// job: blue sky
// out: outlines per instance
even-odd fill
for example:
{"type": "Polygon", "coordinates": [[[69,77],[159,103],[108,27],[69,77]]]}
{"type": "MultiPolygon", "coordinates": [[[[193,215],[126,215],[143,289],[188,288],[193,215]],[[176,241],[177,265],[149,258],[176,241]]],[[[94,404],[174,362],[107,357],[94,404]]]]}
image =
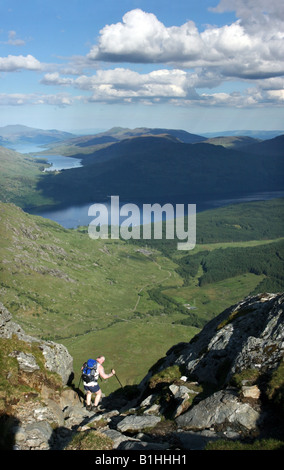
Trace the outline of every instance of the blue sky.
{"type": "Polygon", "coordinates": [[[106,129],[117,126],[134,128],[144,126],[153,127],[179,128],[195,133],[242,129],[283,130],[284,78],[284,8],[278,0],[177,0],[173,2],[169,0],[56,0],[0,0],[0,126],[19,124],[46,129],[55,128],[70,131],[79,131],[106,129]]]}

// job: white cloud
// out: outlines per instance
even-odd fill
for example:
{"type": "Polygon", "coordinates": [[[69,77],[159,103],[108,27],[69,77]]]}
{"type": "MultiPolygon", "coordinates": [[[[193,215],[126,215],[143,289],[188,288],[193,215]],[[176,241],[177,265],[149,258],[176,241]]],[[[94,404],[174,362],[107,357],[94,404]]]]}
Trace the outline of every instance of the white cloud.
{"type": "Polygon", "coordinates": [[[201,47],[201,41],[196,27],[191,21],[180,27],[174,27],[166,28],[157,18],[154,14],[145,12],[139,9],[135,9],[126,13],[123,18],[123,22],[105,26],[100,32],[100,36],[98,45],[93,46],[88,56],[89,59],[112,61],[145,62],[173,62],[178,58],[188,57],[191,56],[195,58],[199,52],[201,47]]]}
{"type": "Polygon", "coordinates": [[[208,26],[203,32],[199,32],[194,23],[189,21],[181,26],[167,27],[160,22],[154,14],[145,12],[140,9],[130,11],[124,15],[122,22],[105,26],[100,32],[98,44],[94,45],[90,51],[88,58],[96,61],[150,63],[161,63],[173,65],[180,68],[207,67],[219,67],[223,76],[252,77],[273,76],[284,73],[284,64],[282,59],[284,55],[284,29],[280,27],[281,17],[282,7],[276,7],[276,3],[272,2],[271,10],[273,13],[268,26],[267,15],[253,5],[256,2],[240,0],[236,2],[225,0],[216,7],[216,11],[223,11],[225,7],[234,9],[232,4],[236,3],[237,11],[244,14],[245,19],[239,19],[230,25],[226,25],[222,27],[208,26]],[[248,13],[258,12],[255,18],[248,13]],[[271,27],[275,21],[276,28],[271,27]],[[256,24],[263,26],[255,28],[256,24]]]}
{"type": "Polygon", "coordinates": [[[267,95],[270,100],[275,101],[275,100],[284,102],[284,90],[268,90],[267,95]]]}
{"type": "MultiPolygon", "coordinates": [[[[72,96],[68,93],[60,93],[52,95],[38,94],[22,94],[0,95],[0,104],[53,104],[57,106],[67,106],[77,101],[110,103],[117,102],[129,103],[138,101],[145,104],[164,102],[185,106],[195,105],[206,106],[261,107],[269,103],[275,106],[283,106],[284,75],[284,7],[274,0],[259,0],[220,0],[218,5],[213,10],[218,14],[232,9],[236,14],[236,22],[220,27],[207,25],[203,32],[199,31],[192,20],[180,26],[166,27],[154,14],[135,9],[125,14],[121,22],[105,26],[100,32],[97,44],[92,47],[87,57],[76,56],[67,64],[41,64],[33,55],[0,57],[0,71],[39,70],[46,72],[40,83],[47,86],[61,87],[65,90],[72,88],[72,96]],[[147,73],[141,73],[124,66],[125,62],[132,63],[147,63],[158,69],[147,73]],[[94,67],[98,68],[98,61],[110,62],[124,65],[105,70],[99,69],[93,74],[94,67]],[[249,83],[248,88],[244,90],[244,83],[249,83]],[[223,91],[219,88],[221,84],[225,85],[223,91]]],[[[16,41],[16,32],[10,31],[9,40],[16,41]]]]}
{"type": "Polygon", "coordinates": [[[42,81],[45,85],[68,86],[87,93],[77,98],[87,102],[104,102],[109,103],[118,101],[127,103],[137,101],[147,104],[167,101],[177,105],[189,105],[193,103],[196,105],[233,106],[237,107],[262,106],[269,102],[276,106],[283,105],[284,78],[278,77],[271,78],[261,81],[256,81],[254,85],[241,92],[204,92],[203,89],[216,88],[222,81],[217,70],[198,69],[192,73],[177,69],[172,70],[162,69],[145,74],[141,74],[130,69],[117,68],[106,70],[98,70],[96,74],[91,76],[83,75],[76,78],[63,78],[58,73],[46,74],[42,81]]]}
{"type": "Polygon", "coordinates": [[[39,61],[31,55],[24,56],[22,55],[16,56],[10,55],[6,57],[0,57],[0,71],[8,72],[12,72],[21,70],[25,69],[26,70],[39,70],[41,69],[41,65],[39,61]]]}
{"type": "Polygon", "coordinates": [[[51,73],[47,73],[41,81],[41,83],[45,84],[46,85],[55,85],[64,86],[71,85],[73,82],[73,80],[68,78],[61,78],[58,72],[55,72],[51,73]]]}
{"type": "Polygon", "coordinates": [[[283,2],[276,0],[220,0],[219,4],[214,8],[209,9],[218,13],[222,13],[228,11],[235,11],[237,17],[241,19],[242,25],[247,29],[251,31],[257,30],[261,27],[267,29],[273,29],[282,22],[284,21],[284,7],[283,2]]]}
{"type": "Polygon", "coordinates": [[[158,99],[185,98],[189,96],[195,95],[194,87],[198,84],[199,79],[197,75],[190,76],[188,73],[182,70],[170,70],[164,69],[151,72],[147,74],[140,74],[130,69],[119,68],[97,71],[96,75],[90,76],[83,75],[75,79],[69,78],[62,78],[58,73],[50,74],[46,74],[41,82],[48,85],[72,86],[83,91],[87,91],[92,92],[91,101],[105,101],[121,99],[127,100],[151,98],[158,99]]]}
{"type": "Polygon", "coordinates": [[[0,94],[0,105],[7,106],[32,105],[40,105],[44,104],[56,106],[63,107],[73,104],[73,99],[69,95],[65,94],[57,94],[48,95],[33,93],[29,94],[21,93],[13,93],[11,94],[0,94]]]}
{"type": "Polygon", "coordinates": [[[263,106],[268,102],[276,106],[283,105],[283,85],[284,63],[282,59],[284,55],[284,28],[278,27],[283,17],[283,8],[272,0],[266,9],[267,0],[260,0],[258,4],[251,0],[221,0],[215,9],[216,13],[235,9],[238,19],[231,24],[220,27],[207,25],[203,32],[199,32],[192,20],[180,26],[166,27],[154,14],[135,9],[125,14],[121,22],[105,26],[100,32],[98,42],[90,51],[86,59],[95,63],[99,61],[117,62],[165,64],[165,68],[142,74],[128,68],[118,67],[107,70],[99,70],[93,75],[80,74],[76,79],[61,77],[58,73],[46,74],[41,83],[60,86],[70,86],[91,93],[81,98],[90,101],[100,101],[109,102],[122,101],[126,102],[139,101],[147,104],[168,101],[177,105],[188,105],[192,103],[202,105],[245,107],[249,106],[263,106]],[[227,91],[220,93],[217,87],[227,82],[225,90],[230,89],[230,82],[249,83],[248,89],[244,90],[244,86],[237,86],[234,92],[227,91]],[[256,28],[257,23],[263,27],[256,28]],[[271,23],[275,25],[273,29],[271,23]]]}

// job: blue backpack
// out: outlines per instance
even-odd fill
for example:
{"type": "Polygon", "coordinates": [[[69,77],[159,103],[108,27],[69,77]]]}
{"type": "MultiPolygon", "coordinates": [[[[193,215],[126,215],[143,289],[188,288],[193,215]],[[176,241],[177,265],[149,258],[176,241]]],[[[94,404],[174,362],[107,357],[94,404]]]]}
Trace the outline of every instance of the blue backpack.
{"type": "Polygon", "coordinates": [[[82,380],[86,383],[97,380],[95,376],[97,371],[97,361],[93,359],[88,359],[88,361],[83,364],[82,369],[82,380]]]}

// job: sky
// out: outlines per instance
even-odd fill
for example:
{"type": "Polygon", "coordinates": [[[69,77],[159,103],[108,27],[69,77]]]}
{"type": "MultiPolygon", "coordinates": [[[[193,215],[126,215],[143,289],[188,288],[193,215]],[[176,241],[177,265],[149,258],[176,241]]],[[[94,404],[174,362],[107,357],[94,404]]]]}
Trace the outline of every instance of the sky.
{"type": "Polygon", "coordinates": [[[197,134],[233,130],[284,130],[284,3],[276,0],[119,0],[0,0],[0,126],[19,124],[44,129],[56,129],[80,133],[110,129],[115,126],[126,127],[153,127],[181,129],[197,134]]]}

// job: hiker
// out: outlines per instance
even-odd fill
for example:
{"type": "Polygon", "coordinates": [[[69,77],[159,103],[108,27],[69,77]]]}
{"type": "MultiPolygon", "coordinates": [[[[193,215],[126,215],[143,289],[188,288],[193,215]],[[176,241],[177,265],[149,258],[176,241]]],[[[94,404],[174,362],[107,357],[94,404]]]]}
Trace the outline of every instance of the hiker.
{"type": "Polygon", "coordinates": [[[97,363],[97,367],[94,378],[94,381],[87,383],[83,381],[85,392],[86,390],[86,410],[90,411],[98,406],[100,400],[102,395],[102,392],[98,384],[98,380],[99,376],[103,379],[107,379],[115,375],[115,370],[112,369],[111,374],[106,374],[102,365],[105,360],[105,356],[100,356],[96,359],[97,363]],[[94,392],[95,394],[94,408],[92,406],[91,399],[94,392]]]}

